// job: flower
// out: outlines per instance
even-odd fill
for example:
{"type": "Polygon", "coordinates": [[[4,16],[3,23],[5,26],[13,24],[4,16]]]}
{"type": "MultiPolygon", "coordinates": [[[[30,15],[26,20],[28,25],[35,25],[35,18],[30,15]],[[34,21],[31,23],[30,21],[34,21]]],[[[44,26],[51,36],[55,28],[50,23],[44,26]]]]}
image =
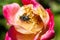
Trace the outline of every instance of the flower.
{"type": "Polygon", "coordinates": [[[7,21],[7,22],[10,26],[10,28],[6,34],[5,39],[6,40],[49,40],[53,38],[55,33],[54,30],[54,17],[50,9],[45,9],[37,2],[35,1],[37,0],[22,0],[22,4],[23,2],[24,6],[20,7],[19,4],[15,3],[9,4],[3,6],[3,14],[5,18],[7,21]]]}

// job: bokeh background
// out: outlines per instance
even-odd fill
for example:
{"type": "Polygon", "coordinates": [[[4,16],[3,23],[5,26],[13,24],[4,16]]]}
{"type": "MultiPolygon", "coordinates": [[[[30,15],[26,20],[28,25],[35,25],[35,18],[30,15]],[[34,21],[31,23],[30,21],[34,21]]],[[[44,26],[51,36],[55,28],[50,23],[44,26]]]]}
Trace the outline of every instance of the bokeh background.
{"type": "MultiPolygon", "coordinates": [[[[55,27],[54,28],[55,32],[55,36],[54,39],[51,40],[60,40],[60,0],[36,0],[41,4],[42,4],[45,9],[48,8],[50,8],[54,14],[55,27]]],[[[3,6],[4,5],[16,2],[17,3],[21,5],[22,6],[21,0],[0,0],[0,40],[4,40],[5,34],[8,30],[9,28],[10,27],[6,25],[6,20],[4,19],[2,10],[3,6]]]]}

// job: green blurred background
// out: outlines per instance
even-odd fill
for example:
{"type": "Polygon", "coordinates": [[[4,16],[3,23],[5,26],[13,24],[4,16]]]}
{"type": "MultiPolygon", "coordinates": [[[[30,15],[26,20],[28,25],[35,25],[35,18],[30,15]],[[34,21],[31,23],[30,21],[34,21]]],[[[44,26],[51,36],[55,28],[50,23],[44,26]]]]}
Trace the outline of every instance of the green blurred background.
{"type": "MultiPolygon", "coordinates": [[[[54,27],[55,31],[55,35],[54,39],[51,40],[60,40],[60,0],[37,0],[38,2],[44,6],[44,8],[51,8],[51,9],[54,14],[55,25],[55,29],[54,27]]],[[[0,40],[4,40],[4,38],[5,34],[9,28],[6,24],[6,20],[4,19],[2,10],[3,6],[3,5],[13,3],[15,2],[21,5],[22,6],[21,0],[0,0],[0,40]]]]}

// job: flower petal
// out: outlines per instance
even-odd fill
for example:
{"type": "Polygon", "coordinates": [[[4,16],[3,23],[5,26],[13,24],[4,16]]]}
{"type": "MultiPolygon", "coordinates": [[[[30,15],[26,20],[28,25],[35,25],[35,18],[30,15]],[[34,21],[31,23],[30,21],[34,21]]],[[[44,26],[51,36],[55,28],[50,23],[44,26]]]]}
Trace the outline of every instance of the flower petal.
{"type": "Polygon", "coordinates": [[[22,2],[24,5],[31,4],[32,4],[32,2],[36,1],[34,0],[22,0],[22,2]]]}
{"type": "Polygon", "coordinates": [[[54,30],[49,30],[44,34],[42,35],[41,40],[49,40],[54,37],[54,33],[55,35],[54,30]]]}
{"type": "Polygon", "coordinates": [[[12,20],[14,20],[14,16],[20,7],[17,3],[13,3],[13,4],[4,5],[3,8],[3,14],[6,19],[7,20],[9,24],[11,24],[15,21],[12,20]]]}
{"type": "Polygon", "coordinates": [[[50,9],[46,9],[46,10],[48,13],[50,17],[49,21],[48,26],[52,28],[49,29],[54,29],[54,16],[50,9]]]}
{"type": "Polygon", "coordinates": [[[8,32],[7,31],[5,38],[5,40],[10,40],[12,39],[8,36],[8,32]]]}
{"type": "Polygon", "coordinates": [[[14,27],[15,26],[11,26],[11,27],[8,32],[5,38],[5,40],[33,40],[36,34],[22,34],[16,31],[14,27]]]}
{"type": "Polygon", "coordinates": [[[37,4],[39,3],[35,1],[37,0],[22,0],[22,2],[24,5],[33,4],[35,6],[39,5],[37,4]]]}
{"type": "Polygon", "coordinates": [[[54,17],[51,11],[49,10],[51,9],[46,9],[46,10],[48,13],[50,17],[50,19],[48,25],[49,28],[47,32],[41,36],[41,40],[49,40],[54,37],[55,34],[54,29],[54,17]]]}

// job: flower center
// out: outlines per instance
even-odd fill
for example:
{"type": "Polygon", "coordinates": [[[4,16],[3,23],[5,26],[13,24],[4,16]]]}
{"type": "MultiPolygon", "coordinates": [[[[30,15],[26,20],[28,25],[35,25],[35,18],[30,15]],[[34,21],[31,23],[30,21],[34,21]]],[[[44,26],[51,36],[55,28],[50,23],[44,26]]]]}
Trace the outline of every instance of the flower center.
{"type": "MultiPolygon", "coordinates": [[[[34,33],[35,34],[38,32],[44,30],[42,29],[47,27],[44,25],[45,20],[43,23],[43,21],[45,17],[43,19],[43,14],[47,14],[45,12],[45,11],[40,9],[40,7],[38,8],[36,8],[36,11],[32,4],[28,4],[30,5],[25,5],[22,7],[21,8],[18,13],[17,16],[18,14],[17,19],[18,17],[17,23],[19,26],[18,28],[17,26],[17,31],[19,31],[21,33],[26,34],[30,34],[34,33]],[[23,28],[25,30],[20,29],[23,28]]],[[[46,17],[47,17],[48,16],[46,16],[46,17]]],[[[44,16],[45,16],[45,15],[44,15],[44,16]]]]}
{"type": "Polygon", "coordinates": [[[19,18],[24,21],[28,21],[30,19],[29,16],[27,16],[23,15],[19,18]]]}

